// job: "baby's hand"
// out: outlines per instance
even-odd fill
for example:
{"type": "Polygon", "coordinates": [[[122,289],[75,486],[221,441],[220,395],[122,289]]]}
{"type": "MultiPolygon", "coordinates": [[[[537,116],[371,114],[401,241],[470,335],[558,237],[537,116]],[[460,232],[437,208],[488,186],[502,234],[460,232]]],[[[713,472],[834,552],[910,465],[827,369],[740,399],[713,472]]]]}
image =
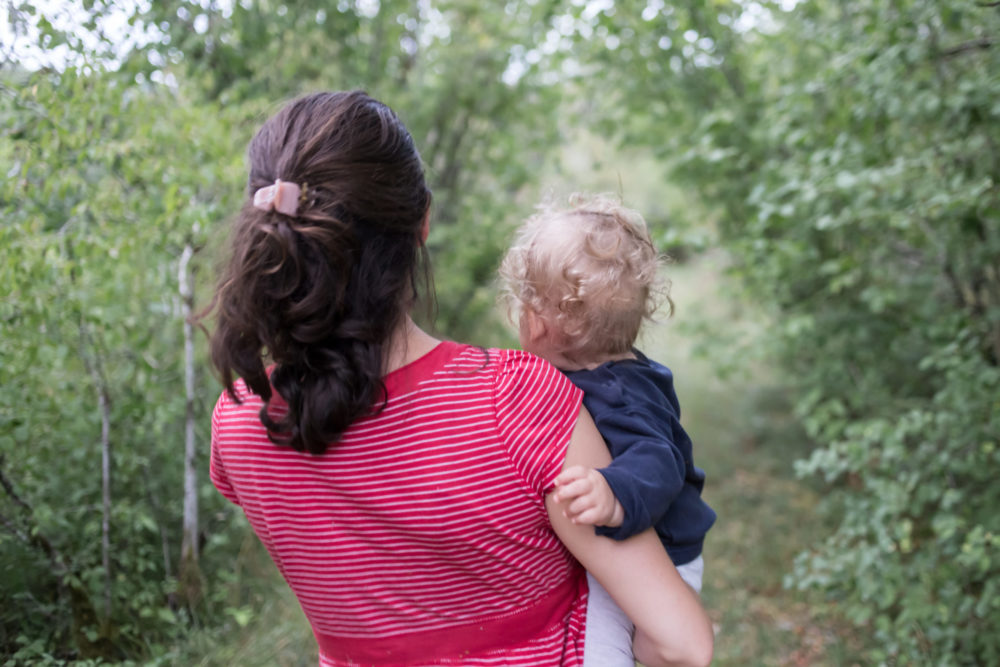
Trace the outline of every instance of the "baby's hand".
{"type": "Polygon", "coordinates": [[[624,519],[624,510],[603,477],[597,470],[580,466],[573,466],[563,471],[556,479],[554,500],[558,503],[564,503],[563,514],[574,523],[613,527],[620,526],[624,519]]]}

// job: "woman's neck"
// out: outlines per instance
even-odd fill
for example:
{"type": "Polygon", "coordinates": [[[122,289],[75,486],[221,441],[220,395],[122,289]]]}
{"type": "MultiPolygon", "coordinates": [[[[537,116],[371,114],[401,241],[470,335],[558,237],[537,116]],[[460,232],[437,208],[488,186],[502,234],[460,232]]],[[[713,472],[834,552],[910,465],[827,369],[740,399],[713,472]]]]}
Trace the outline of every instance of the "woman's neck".
{"type": "Polygon", "coordinates": [[[441,341],[426,333],[415,324],[411,318],[407,315],[390,338],[386,362],[385,375],[412,362],[430,352],[441,341]]]}

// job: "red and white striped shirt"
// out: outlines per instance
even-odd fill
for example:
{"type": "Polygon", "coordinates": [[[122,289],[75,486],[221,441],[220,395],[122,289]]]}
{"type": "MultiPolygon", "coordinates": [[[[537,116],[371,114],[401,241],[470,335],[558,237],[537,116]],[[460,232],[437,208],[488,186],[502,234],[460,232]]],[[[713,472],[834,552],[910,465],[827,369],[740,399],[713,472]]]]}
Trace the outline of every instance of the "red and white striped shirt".
{"type": "Polygon", "coordinates": [[[551,365],[525,352],[479,348],[444,342],[423,357],[385,376],[388,400],[383,410],[357,421],[321,456],[272,445],[258,417],[262,402],[239,381],[235,386],[241,405],[222,394],[212,419],[211,479],[224,496],[239,505],[300,601],[320,645],[320,665],[477,665],[570,666],[582,664],[587,589],[581,568],[552,532],[543,499],[561,468],[580,407],[581,393],[551,365]]]}

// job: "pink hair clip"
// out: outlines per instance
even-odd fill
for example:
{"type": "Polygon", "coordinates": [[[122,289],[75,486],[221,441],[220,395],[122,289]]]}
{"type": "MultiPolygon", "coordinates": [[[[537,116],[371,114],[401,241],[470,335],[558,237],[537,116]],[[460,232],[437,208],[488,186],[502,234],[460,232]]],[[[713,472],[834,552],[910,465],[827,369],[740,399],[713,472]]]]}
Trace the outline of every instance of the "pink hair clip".
{"type": "Polygon", "coordinates": [[[300,187],[294,183],[282,181],[278,178],[273,185],[262,187],[255,192],[253,199],[253,205],[257,208],[267,211],[272,209],[289,216],[296,216],[301,191],[300,187]]]}

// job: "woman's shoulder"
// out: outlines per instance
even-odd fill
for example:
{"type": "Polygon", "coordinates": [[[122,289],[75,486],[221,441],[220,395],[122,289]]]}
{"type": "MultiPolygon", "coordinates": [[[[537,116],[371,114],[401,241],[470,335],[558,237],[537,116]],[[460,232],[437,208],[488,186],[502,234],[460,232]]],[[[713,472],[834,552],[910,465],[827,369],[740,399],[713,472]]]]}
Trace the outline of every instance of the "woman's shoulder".
{"type": "Polygon", "coordinates": [[[231,392],[228,388],[223,388],[216,404],[215,412],[226,411],[231,411],[235,409],[251,407],[258,410],[263,400],[251,390],[243,378],[236,378],[233,382],[231,392]]]}
{"type": "Polygon", "coordinates": [[[528,352],[514,349],[478,346],[458,343],[443,343],[440,347],[444,348],[434,366],[436,375],[444,372],[457,380],[462,377],[481,382],[485,377],[492,384],[494,396],[498,399],[540,392],[555,392],[573,386],[559,370],[546,361],[528,352]]]}
{"type": "Polygon", "coordinates": [[[495,394],[499,403],[505,400],[514,403],[536,402],[555,410],[562,399],[572,403],[578,402],[578,391],[565,375],[550,363],[531,353],[520,350],[504,349],[492,349],[487,351],[491,355],[495,376],[495,394]]]}
{"type": "Polygon", "coordinates": [[[436,365],[453,370],[480,371],[500,376],[515,374],[550,373],[559,373],[556,369],[547,362],[531,353],[515,349],[477,346],[477,345],[445,341],[427,356],[438,356],[436,365]]]}
{"type": "Polygon", "coordinates": [[[492,348],[486,351],[495,358],[497,370],[501,373],[527,373],[560,374],[558,370],[548,362],[532,353],[516,349],[492,348]]]}

